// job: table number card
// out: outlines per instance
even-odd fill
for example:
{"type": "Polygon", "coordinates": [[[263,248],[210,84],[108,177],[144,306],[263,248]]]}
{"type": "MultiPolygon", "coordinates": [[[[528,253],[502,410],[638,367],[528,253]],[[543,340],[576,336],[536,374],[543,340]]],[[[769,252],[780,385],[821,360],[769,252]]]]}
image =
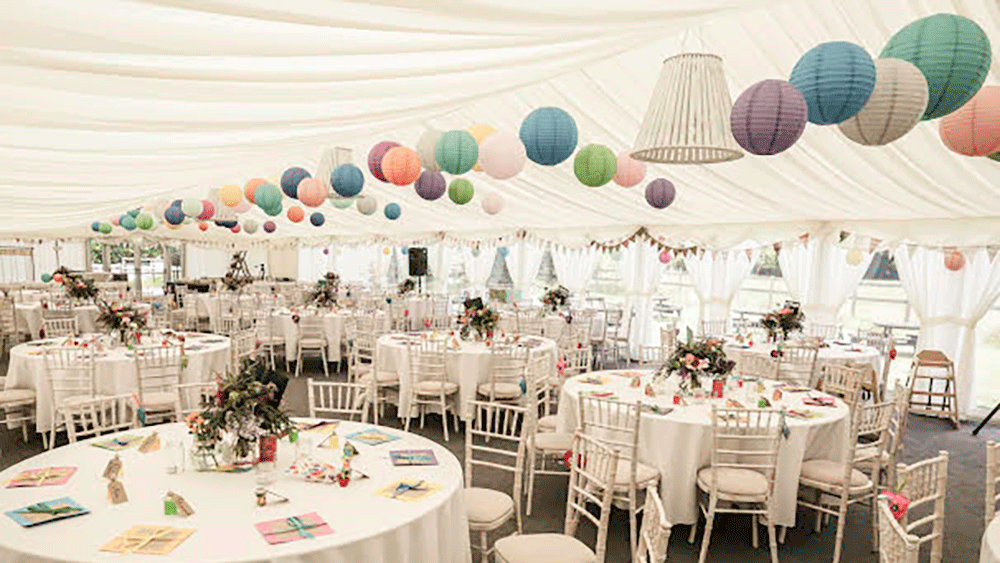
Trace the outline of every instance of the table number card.
{"type": "Polygon", "coordinates": [[[371,428],[367,430],[357,432],[345,437],[348,439],[363,443],[370,446],[375,446],[399,439],[400,437],[388,434],[376,428],[371,428]]]}
{"type": "Polygon", "coordinates": [[[164,526],[136,525],[114,538],[100,548],[101,551],[124,554],[167,555],[194,533],[196,529],[183,529],[164,526]]]}
{"type": "Polygon", "coordinates": [[[266,521],[255,524],[255,527],[269,544],[273,545],[308,539],[313,539],[318,536],[332,535],[333,531],[329,526],[316,512],[296,516],[266,521]]]}
{"type": "Polygon", "coordinates": [[[86,514],[90,512],[69,497],[65,497],[45,502],[41,502],[5,513],[22,527],[29,527],[86,514]]]}
{"type": "Polygon", "coordinates": [[[6,488],[56,486],[66,484],[77,470],[77,467],[48,467],[23,471],[6,483],[6,488]]]}

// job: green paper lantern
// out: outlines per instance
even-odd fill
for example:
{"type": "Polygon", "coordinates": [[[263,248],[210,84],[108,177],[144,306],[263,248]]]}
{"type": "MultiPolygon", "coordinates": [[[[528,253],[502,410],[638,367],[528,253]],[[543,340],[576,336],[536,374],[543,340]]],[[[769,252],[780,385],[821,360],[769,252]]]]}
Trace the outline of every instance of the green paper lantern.
{"type": "Polygon", "coordinates": [[[102,222],[100,225],[99,229],[102,234],[110,234],[112,231],[112,226],[110,223],[106,222],[102,222]]]}
{"type": "Polygon", "coordinates": [[[280,212],[282,197],[282,191],[276,186],[272,184],[264,184],[259,186],[255,192],[255,202],[260,208],[266,212],[278,207],[280,212]]]}
{"type": "Polygon", "coordinates": [[[354,198],[342,198],[340,199],[331,199],[330,201],[333,207],[340,209],[345,209],[349,207],[353,204],[354,198]]]}
{"type": "Polygon", "coordinates": [[[976,94],[984,82],[991,64],[991,48],[989,39],[979,25],[967,18],[952,14],[936,14],[913,22],[902,29],[891,38],[880,54],[880,58],[897,58],[912,63],[924,74],[928,84],[929,100],[923,119],[927,120],[942,117],[959,109],[976,94]]]}
{"type": "Polygon", "coordinates": [[[140,229],[145,230],[149,230],[153,227],[154,219],[152,215],[144,212],[139,214],[135,219],[136,224],[140,229]]]}
{"type": "Polygon", "coordinates": [[[479,155],[479,148],[474,137],[466,131],[455,130],[442,134],[435,146],[435,154],[436,160],[442,170],[451,174],[458,175],[466,173],[476,165],[479,155]]]}
{"type": "Polygon", "coordinates": [[[578,180],[585,185],[592,187],[598,187],[610,182],[617,172],[617,157],[607,146],[590,144],[584,147],[578,152],[574,160],[574,171],[578,180]]]}
{"type": "Polygon", "coordinates": [[[474,192],[472,183],[464,178],[455,178],[449,186],[448,193],[450,199],[456,204],[463,205],[472,200],[474,192]]]}

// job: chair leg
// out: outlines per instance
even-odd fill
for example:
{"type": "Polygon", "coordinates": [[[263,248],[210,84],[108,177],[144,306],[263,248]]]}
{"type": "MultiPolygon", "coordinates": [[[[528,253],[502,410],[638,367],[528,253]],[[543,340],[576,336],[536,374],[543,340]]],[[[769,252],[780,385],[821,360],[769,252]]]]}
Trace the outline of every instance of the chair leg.
{"type": "Polygon", "coordinates": [[[688,537],[689,544],[693,544],[695,541],[698,523],[698,519],[700,516],[701,509],[698,506],[698,515],[696,515],[696,521],[693,523],[691,525],[688,537]]]}
{"type": "Polygon", "coordinates": [[[533,491],[535,475],[536,455],[533,443],[529,448],[527,459],[528,467],[527,501],[526,504],[526,515],[531,517],[533,502],[533,491]]]}
{"type": "Polygon", "coordinates": [[[320,350],[323,363],[324,373],[326,378],[330,378],[329,371],[327,357],[325,348],[321,348],[320,350]]]}
{"type": "Polygon", "coordinates": [[[629,530],[630,532],[629,541],[631,552],[631,559],[634,560],[636,551],[638,546],[638,540],[636,519],[637,519],[636,513],[637,495],[636,491],[637,487],[634,483],[630,486],[629,497],[629,530]]]}
{"type": "Polygon", "coordinates": [[[488,533],[484,531],[480,531],[480,537],[481,563],[489,563],[488,533]]]}
{"type": "Polygon", "coordinates": [[[757,514],[752,514],[751,517],[752,546],[755,550],[759,548],[759,520],[757,514]]]}
{"type": "Polygon", "coordinates": [[[706,516],[706,525],[702,540],[702,542],[699,559],[699,563],[705,563],[712,530],[713,526],[717,500],[714,496],[710,496],[709,503],[708,513],[706,516]]]}
{"type": "Polygon", "coordinates": [[[832,563],[839,563],[842,550],[842,546],[844,533],[847,507],[847,499],[842,496],[838,515],[837,530],[834,553],[832,563]]]}
{"type": "MultiPolygon", "coordinates": [[[[824,514],[821,510],[816,510],[815,519],[814,532],[817,533],[821,532],[823,516],[824,514]]],[[[821,505],[822,498],[823,494],[820,490],[816,490],[816,505],[821,505]]]]}
{"type": "Polygon", "coordinates": [[[296,358],[296,363],[295,374],[294,372],[295,377],[299,377],[301,373],[302,357],[302,350],[300,346],[297,351],[296,358]]]}
{"type": "Polygon", "coordinates": [[[444,395],[440,395],[440,403],[442,422],[445,443],[449,441],[448,424],[447,416],[448,412],[446,407],[444,395]]]}
{"type": "Polygon", "coordinates": [[[783,525],[780,529],[779,533],[778,538],[779,543],[784,544],[786,539],[788,527],[783,525]]]}
{"type": "Polygon", "coordinates": [[[778,563],[777,544],[774,524],[773,513],[769,506],[767,521],[767,526],[770,549],[771,563],[778,563]]]}

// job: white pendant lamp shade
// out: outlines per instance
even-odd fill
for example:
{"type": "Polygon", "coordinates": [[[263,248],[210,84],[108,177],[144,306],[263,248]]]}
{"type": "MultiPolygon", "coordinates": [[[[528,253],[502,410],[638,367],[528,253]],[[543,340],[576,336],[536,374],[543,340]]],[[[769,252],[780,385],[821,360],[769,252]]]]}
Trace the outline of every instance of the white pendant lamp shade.
{"type": "Polygon", "coordinates": [[[724,74],[721,58],[713,54],[685,53],[666,59],[638,134],[631,157],[635,159],[650,162],[685,164],[704,164],[731,161],[742,157],[743,153],[733,137],[730,128],[730,114],[732,103],[724,74]]]}

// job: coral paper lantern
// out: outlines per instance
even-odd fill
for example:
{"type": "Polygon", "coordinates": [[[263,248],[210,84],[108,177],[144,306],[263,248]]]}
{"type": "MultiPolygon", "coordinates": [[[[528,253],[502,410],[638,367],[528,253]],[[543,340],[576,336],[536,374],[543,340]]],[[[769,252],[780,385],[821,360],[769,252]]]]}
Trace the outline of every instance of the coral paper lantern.
{"type": "Polygon", "coordinates": [[[317,179],[309,177],[302,180],[297,187],[298,198],[300,202],[309,207],[319,207],[326,199],[328,190],[324,184],[317,179]]]}
{"type": "Polygon", "coordinates": [[[574,160],[574,172],[578,180],[585,185],[592,187],[599,187],[609,182],[615,176],[617,169],[617,158],[613,152],[605,146],[592,144],[584,147],[578,152],[574,160]]]}
{"type": "Polygon", "coordinates": [[[939,127],[941,139],[950,150],[966,156],[986,156],[1000,149],[1000,86],[984,86],[972,99],[959,109],[941,119],[939,127]]]}
{"type": "Polygon", "coordinates": [[[304,212],[302,208],[298,206],[290,206],[286,212],[287,218],[291,221],[295,223],[301,222],[304,218],[304,212]]]}
{"type": "Polygon", "coordinates": [[[952,14],[937,14],[914,21],[902,29],[891,38],[880,54],[880,58],[897,58],[911,63],[921,70],[928,84],[929,98],[923,117],[926,120],[942,117],[957,110],[972,98],[983,84],[990,68],[991,60],[991,48],[989,39],[979,25],[967,18],[952,14]]]}
{"type": "Polygon", "coordinates": [[[526,149],[520,137],[512,132],[506,131],[499,131],[488,136],[481,143],[479,149],[479,166],[485,173],[493,178],[501,180],[508,179],[515,176],[522,171],[527,159],[526,149]]]}
{"type": "Polygon", "coordinates": [[[239,187],[235,185],[225,185],[220,189],[219,198],[221,203],[226,206],[232,208],[237,206],[243,199],[243,194],[239,187]]]}
{"type": "Polygon", "coordinates": [[[336,193],[342,197],[347,198],[357,196],[361,191],[364,184],[364,177],[361,169],[352,164],[342,164],[333,170],[330,180],[331,186],[336,193]]]}
{"type": "Polygon", "coordinates": [[[241,232],[241,226],[238,224],[229,229],[235,234],[237,234],[241,232]]]}
{"type": "Polygon", "coordinates": [[[928,89],[927,82],[922,72],[909,62],[893,58],[883,58],[875,61],[876,71],[876,80],[875,87],[868,101],[859,113],[838,125],[842,133],[851,140],[862,145],[875,146],[884,145],[899,139],[911,130],[923,117],[928,101],[928,89]]]}
{"type": "Polygon", "coordinates": [[[948,270],[958,272],[964,267],[966,261],[964,255],[958,250],[953,249],[946,251],[944,258],[944,265],[948,270]]]}
{"type": "Polygon", "coordinates": [[[495,215],[501,212],[503,208],[503,199],[498,193],[490,193],[485,196],[482,201],[482,207],[485,212],[490,215],[495,215]]]}
{"type": "Polygon", "coordinates": [[[320,212],[313,212],[310,216],[310,222],[313,226],[318,227],[322,226],[325,222],[325,216],[320,212]]]}
{"type": "Polygon", "coordinates": [[[554,107],[542,107],[531,112],[524,120],[521,125],[519,135],[525,147],[528,158],[537,164],[549,166],[559,164],[571,156],[576,147],[578,136],[577,125],[571,115],[564,110],[554,107]]]}
{"type": "Polygon", "coordinates": [[[444,133],[438,140],[435,147],[435,156],[437,162],[443,171],[456,175],[464,174],[473,168],[477,162],[479,155],[479,148],[474,137],[466,131],[455,130],[444,133]]]}
{"type": "Polygon", "coordinates": [[[801,93],[807,104],[809,122],[820,125],[832,125],[846,120],[858,113],[867,102],[875,86],[876,76],[875,65],[868,53],[860,46],[847,42],[828,42],[816,46],[804,54],[793,68],[789,82],[801,93]]]}
{"type": "Polygon", "coordinates": [[[211,201],[207,200],[202,200],[202,212],[196,217],[200,220],[206,220],[210,219],[214,216],[215,212],[215,206],[211,201]]]}
{"type": "Polygon", "coordinates": [[[373,146],[368,155],[368,166],[370,171],[374,177],[383,182],[387,181],[382,171],[381,166],[382,161],[386,153],[393,148],[400,146],[399,143],[391,141],[382,141],[373,146]]]}
{"type": "Polygon", "coordinates": [[[390,203],[385,206],[384,211],[384,216],[390,220],[396,220],[400,217],[401,213],[401,209],[398,203],[390,203]]]}
{"type": "Polygon", "coordinates": [[[663,209],[669,206],[675,198],[676,192],[675,188],[672,182],[662,178],[657,178],[648,184],[645,191],[645,197],[649,205],[658,209],[663,209]]]}
{"type": "MultiPolygon", "coordinates": [[[[473,137],[479,146],[481,151],[483,141],[491,135],[496,132],[496,129],[489,125],[481,124],[470,126],[467,130],[473,137]]],[[[481,163],[477,163],[472,170],[476,171],[482,171],[481,163]]]]}
{"type": "Polygon", "coordinates": [[[198,229],[203,232],[207,231],[209,227],[208,223],[202,222],[198,224],[198,229]]]}
{"type": "Polygon", "coordinates": [[[378,205],[377,199],[373,196],[361,196],[356,203],[356,207],[359,213],[369,216],[376,212],[378,205]]]}
{"type": "Polygon", "coordinates": [[[759,82],[751,86],[738,97],[733,106],[730,116],[730,123],[734,138],[743,149],[755,155],[772,155],[777,154],[791,147],[801,136],[807,123],[808,109],[806,102],[801,93],[787,81],[771,79],[759,82]]]}
{"type": "Polygon", "coordinates": [[[670,252],[667,250],[662,250],[659,255],[659,262],[663,264],[668,264],[672,258],[670,252]]]}
{"type": "Polygon", "coordinates": [[[455,178],[449,186],[448,193],[449,197],[455,204],[462,205],[466,204],[473,198],[474,192],[473,186],[471,182],[463,178],[455,178]]]}
{"type": "Polygon", "coordinates": [[[414,186],[417,194],[423,199],[431,201],[438,199],[446,192],[446,182],[444,176],[439,172],[424,170],[417,179],[414,186]]]}
{"type": "Polygon", "coordinates": [[[387,181],[398,186],[404,186],[412,184],[417,178],[421,171],[421,162],[417,152],[409,148],[400,146],[389,150],[384,157],[381,164],[381,170],[387,181]]]}
{"type": "Polygon", "coordinates": [[[256,203],[255,198],[255,194],[258,187],[262,185],[268,184],[267,180],[259,178],[253,178],[246,183],[244,187],[244,197],[252,204],[256,203]]]}
{"type": "Polygon", "coordinates": [[[276,224],[272,221],[266,221],[263,225],[263,230],[267,233],[273,233],[276,229],[276,224]]]}
{"type": "Polygon", "coordinates": [[[639,184],[645,178],[647,170],[647,166],[645,162],[635,159],[630,156],[629,151],[624,151],[618,154],[616,172],[614,178],[615,183],[623,187],[633,187],[639,184]]]}
{"type": "Polygon", "coordinates": [[[303,168],[299,167],[291,167],[284,171],[280,179],[280,186],[285,195],[291,198],[298,198],[297,190],[299,185],[304,179],[311,178],[311,174],[303,168]]]}
{"type": "Polygon", "coordinates": [[[420,137],[417,142],[415,147],[424,168],[431,171],[440,171],[440,166],[437,164],[435,152],[437,141],[442,134],[441,131],[434,129],[427,129],[420,137]]]}

